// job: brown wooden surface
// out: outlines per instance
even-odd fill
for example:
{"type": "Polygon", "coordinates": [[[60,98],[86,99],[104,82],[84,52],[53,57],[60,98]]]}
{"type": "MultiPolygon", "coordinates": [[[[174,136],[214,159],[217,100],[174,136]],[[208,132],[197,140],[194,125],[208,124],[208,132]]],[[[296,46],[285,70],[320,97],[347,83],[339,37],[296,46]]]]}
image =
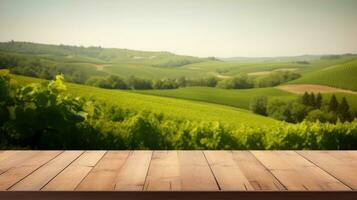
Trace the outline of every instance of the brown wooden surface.
{"type": "Polygon", "coordinates": [[[25,191],[125,191],[248,191],[350,191],[357,190],[357,151],[0,151],[0,191],[25,191]]]}

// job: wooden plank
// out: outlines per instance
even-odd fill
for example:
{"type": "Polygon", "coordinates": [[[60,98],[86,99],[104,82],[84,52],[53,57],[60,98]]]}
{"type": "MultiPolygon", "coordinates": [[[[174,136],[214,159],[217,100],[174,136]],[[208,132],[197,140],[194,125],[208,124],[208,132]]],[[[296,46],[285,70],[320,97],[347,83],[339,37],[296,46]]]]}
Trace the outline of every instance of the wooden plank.
{"type": "Polygon", "coordinates": [[[238,165],[240,169],[243,173],[253,188],[254,190],[275,191],[286,190],[286,189],[267,169],[266,167],[261,164],[251,152],[247,151],[233,151],[233,159],[238,165]]]}
{"type": "Polygon", "coordinates": [[[117,177],[116,181],[115,190],[128,191],[139,191],[143,190],[143,188],[152,156],[152,151],[134,151],[129,153],[129,155],[126,161],[123,166],[120,170],[117,177]]]}
{"type": "Polygon", "coordinates": [[[144,190],[153,191],[177,191],[181,190],[181,186],[180,167],[178,156],[178,151],[155,151],[152,157],[150,166],[147,177],[145,183],[144,190]]]}
{"type": "Polygon", "coordinates": [[[84,151],[65,151],[58,156],[54,159],[44,165],[43,166],[32,173],[24,179],[9,189],[12,190],[17,190],[26,191],[33,190],[37,191],[39,190],[64,169],[74,160],[80,156],[83,152],[84,151]]]}
{"type": "Polygon", "coordinates": [[[357,151],[299,151],[298,153],[332,175],[351,188],[357,191],[357,151]]]}
{"type": "Polygon", "coordinates": [[[333,177],[293,151],[251,151],[258,159],[262,164],[266,166],[279,181],[289,190],[351,190],[348,187],[333,177]]]}
{"type": "Polygon", "coordinates": [[[215,180],[215,179],[202,151],[178,151],[178,154],[180,166],[180,172],[182,183],[182,190],[189,191],[215,191],[219,190],[219,188],[215,180]]]}
{"type": "Polygon", "coordinates": [[[64,170],[48,183],[42,190],[51,191],[73,191],[76,187],[90,171],[97,163],[102,157],[105,153],[105,151],[87,151],[84,153],[71,164],[64,170]]]}
{"type": "Polygon", "coordinates": [[[220,187],[220,189],[224,191],[228,190],[253,190],[253,188],[237,164],[233,159],[233,155],[232,152],[226,151],[204,151],[204,153],[215,177],[220,187]]]}
{"type": "Polygon", "coordinates": [[[116,178],[119,171],[125,162],[130,152],[128,151],[108,151],[103,157],[89,173],[82,181],[77,187],[76,190],[114,190],[116,178]]]}
{"type": "Polygon", "coordinates": [[[1,151],[0,156],[0,163],[4,160],[5,160],[10,157],[17,153],[19,151],[1,151]]]}
{"type": "Polygon", "coordinates": [[[61,151],[42,151],[44,152],[39,152],[34,156],[27,160],[10,169],[4,173],[0,175],[0,190],[6,190],[10,188],[13,185],[18,182],[37,169],[61,153],[61,151]]]}
{"type": "Polygon", "coordinates": [[[0,169],[0,174],[1,174],[23,162],[39,153],[38,151],[6,151],[8,152],[4,152],[1,156],[0,169]]]}

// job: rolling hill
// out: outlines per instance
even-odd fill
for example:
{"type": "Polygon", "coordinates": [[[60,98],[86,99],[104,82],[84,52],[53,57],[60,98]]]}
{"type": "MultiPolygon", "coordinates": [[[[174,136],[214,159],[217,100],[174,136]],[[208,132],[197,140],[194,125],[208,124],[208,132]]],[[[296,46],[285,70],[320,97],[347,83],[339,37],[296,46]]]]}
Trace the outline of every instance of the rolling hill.
{"type": "MultiPolygon", "coordinates": [[[[67,83],[69,92],[77,96],[82,96],[88,98],[93,98],[99,101],[129,109],[138,111],[147,110],[158,113],[162,113],[166,116],[184,120],[194,120],[215,121],[219,121],[230,126],[235,126],[243,123],[249,126],[270,126],[280,122],[273,119],[254,114],[246,110],[228,106],[209,103],[178,99],[165,97],[161,97],[135,93],[126,91],[116,90],[110,90],[75,84],[67,83]]],[[[46,80],[15,75],[11,75],[15,81],[20,84],[29,83],[39,83],[46,80]]]]}
{"type": "Polygon", "coordinates": [[[288,100],[295,99],[297,95],[274,88],[266,88],[246,89],[242,89],[232,90],[216,88],[204,87],[188,87],[172,90],[147,90],[133,91],[138,93],[178,98],[206,102],[218,104],[226,105],[249,110],[249,103],[252,98],[259,96],[266,96],[270,99],[276,99],[276,98],[288,100]]]}
{"type": "Polygon", "coordinates": [[[303,76],[299,79],[289,82],[289,84],[317,84],[330,86],[340,88],[352,90],[357,91],[357,60],[355,60],[347,63],[335,65],[307,74],[303,76]]]}
{"type": "Polygon", "coordinates": [[[39,56],[55,60],[65,60],[68,62],[82,62],[105,63],[125,63],[144,64],[159,67],[176,67],[188,64],[210,60],[207,58],[201,58],[190,56],[177,55],[169,52],[157,52],[141,51],[124,49],[112,48],[90,47],[75,46],[42,44],[26,42],[17,42],[11,41],[9,42],[0,42],[0,51],[30,55],[35,56],[39,56]]]}

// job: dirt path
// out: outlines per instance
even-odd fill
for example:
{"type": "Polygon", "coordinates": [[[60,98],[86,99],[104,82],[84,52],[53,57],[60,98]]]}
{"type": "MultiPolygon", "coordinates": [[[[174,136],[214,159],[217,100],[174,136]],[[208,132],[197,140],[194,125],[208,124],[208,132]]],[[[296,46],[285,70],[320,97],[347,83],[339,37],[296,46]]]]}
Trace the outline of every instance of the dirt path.
{"type": "Polygon", "coordinates": [[[231,78],[231,76],[224,75],[218,74],[216,74],[216,77],[224,79],[231,78]]]}
{"type": "Polygon", "coordinates": [[[280,68],[270,71],[264,71],[252,72],[248,73],[248,75],[255,76],[268,75],[274,72],[279,72],[290,71],[294,71],[298,69],[296,68],[280,68]]]}
{"type": "Polygon", "coordinates": [[[108,64],[93,64],[95,68],[99,71],[101,71],[105,68],[103,67],[111,66],[108,64]]]}
{"type": "Polygon", "coordinates": [[[306,92],[310,92],[319,93],[317,92],[324,93],[340,92],[344,93],[355,94],[357,95],[357,92],[355,91],[341,89],[327,86],[322,85],[304,84],[294,84],[292,85],[285,85],[277,86],[276,88],[280,89],[285,91],[294,93],[299,94],[306,92]]]}

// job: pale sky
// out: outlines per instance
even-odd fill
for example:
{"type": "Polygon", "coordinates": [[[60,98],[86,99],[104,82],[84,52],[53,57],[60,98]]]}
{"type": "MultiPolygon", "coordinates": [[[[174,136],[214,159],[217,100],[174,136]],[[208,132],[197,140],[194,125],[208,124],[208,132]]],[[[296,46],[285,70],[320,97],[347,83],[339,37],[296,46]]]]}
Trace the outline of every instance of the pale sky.
{"type": "Polygon", "coordinates": [[[168,51],[180,54],[199,56],[231,57],[236,56],[262,57],[275,56],[288,56],[308,54],[357,53],[357,0],[139,0],[100,0],[96,1],[86,0],[0,0],[0,41],[15,40],[54,44],[61,44],[110,47],[143,50],[168,51]]]}

